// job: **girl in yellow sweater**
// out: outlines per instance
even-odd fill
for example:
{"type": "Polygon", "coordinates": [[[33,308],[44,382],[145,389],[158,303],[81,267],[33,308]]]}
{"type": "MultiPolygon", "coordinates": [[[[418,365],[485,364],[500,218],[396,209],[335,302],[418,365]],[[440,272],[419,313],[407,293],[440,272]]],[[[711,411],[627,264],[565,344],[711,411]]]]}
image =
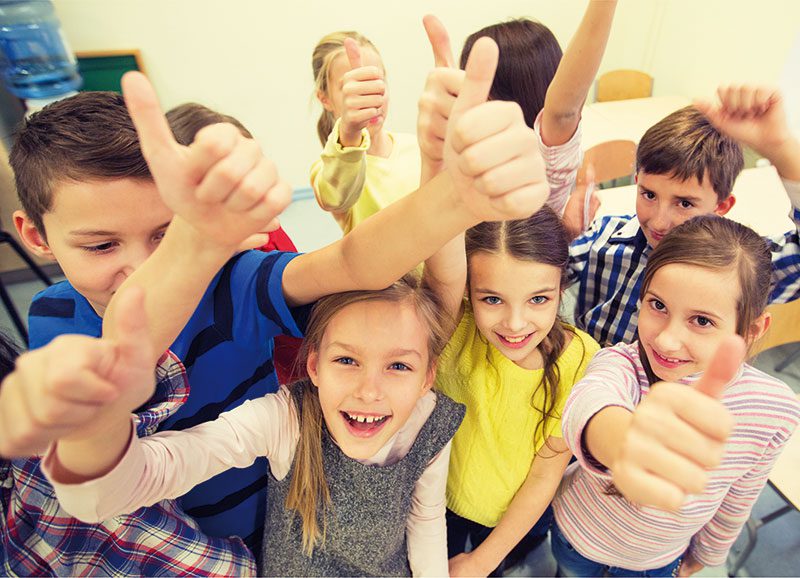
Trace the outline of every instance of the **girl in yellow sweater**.
{"type": "Polygon", "coordinates": [[[426,281],[440,294],[458,327],[440,359],[436,384],[437,389],[467,406],[466,416],[453,441],[447,489],[449,570],[451,576],[488,576],[517,561],[546,534],[551,516],[549,506],[571,456],[562,438],[560,417],[573,384],[581,378],[589,360],[600,347],[591,337],[558,319],[560,297],[569,257],[567,232],[555,212],[546,206],[528,219],[479,224],[425,262],[426,281]],[[474,549],[465,554],[468,537],[474,549]],[[463,298],[466,283],[468,298],[463,298]]]}
{"type": "Polygon", "coordinates": [[[318,42],[311,58],[318,99],[324,108],[316,128],[323,147],[322,155],[311,167],[311,184],[318,202],[324,210],[331,212],[345,234],[371,215],[412,191],[418,188],[420,176],[420,155],[415,135],[387,131],[384,125],[389,106],[389,96],[382,59],[374,45],[365,36],[353,31],[339,31],[327,35],[318,42]]]}

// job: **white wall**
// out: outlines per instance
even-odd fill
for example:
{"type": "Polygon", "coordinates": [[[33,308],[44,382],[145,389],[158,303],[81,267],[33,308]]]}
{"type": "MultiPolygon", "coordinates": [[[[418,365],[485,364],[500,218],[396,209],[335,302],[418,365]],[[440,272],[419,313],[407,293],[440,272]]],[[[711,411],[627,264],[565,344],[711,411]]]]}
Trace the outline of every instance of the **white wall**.
{"type": "MultiPolygon", "coordinates": [[[[253,132],[284,175],[296,187],[308,186],[308,168],[321,149],[314,129],[319,110],[312,101],[311,52],[318,38],[336,29],[356,29],[370,37],[381,50],[389,76],[392,104],[387,125],[394,130],[414,132],[417,100],[432,60],[420,19],[432,11],[449,27],[456,53],[468,34],[483,26],[511,17],[528,16],[548,24],[565,47],[586,7],[586,0],[411,0],[366,2],[307,0],[280,3],[269,0],[53,0],[73,50],[140,48],[148,72],[166,108],[192,99],[237,117],[253,132]]],[[[656,94],[707,95],[718,83],[750,79],[776,82],[800,22],[800,3],[795,0],[620,0],[611,40],[602,69],[639,68],[654,74],[656,94]]]]}

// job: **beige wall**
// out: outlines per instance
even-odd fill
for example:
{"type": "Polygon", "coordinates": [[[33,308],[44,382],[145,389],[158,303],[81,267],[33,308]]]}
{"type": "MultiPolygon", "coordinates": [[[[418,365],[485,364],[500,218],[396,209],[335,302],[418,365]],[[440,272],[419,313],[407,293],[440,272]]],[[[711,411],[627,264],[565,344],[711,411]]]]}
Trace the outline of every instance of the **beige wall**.
{"type": "MultiPolygon", "coordinates": [[[[421,24],[422,15],[432,10],[448,25],[457,51],[466,35],[481,26],[511,17],[526,16],[537,18],[549,26],[565,46],[582,15],[587,0],[408,0],[374,3],[320,0],[273,1],[264,0],[54,0],[66,33],[75,51],[139,47],[165,107],[194,99],[239,117],[252,130],[288,180],[296,187],[307,186],[308,167],[320,150],[314,127],[318,110],[311,102],[310,52],[321,35],[336,29],[355,28],[372,38],[382,52],[386,63],[393,100],[387,126],[402,131],[414,131],[417,98],[432,61],[421,24]]],[[[612,36],[602,69],[637,67],[655,75],[655,93],[694,96],[711,93],[719,83],[751,79],[776,82],[800,22],[800,3],[795,0],[620,0],[612,36]]]]}

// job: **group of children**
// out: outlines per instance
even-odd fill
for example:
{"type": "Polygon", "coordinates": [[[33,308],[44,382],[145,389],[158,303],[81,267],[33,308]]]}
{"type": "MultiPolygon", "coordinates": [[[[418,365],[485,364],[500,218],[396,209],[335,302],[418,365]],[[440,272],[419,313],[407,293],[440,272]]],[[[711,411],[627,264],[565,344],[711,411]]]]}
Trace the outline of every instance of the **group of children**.
{"type": "Polygon", "coordinates": [[[767,241],[743,225],[721,218],[736,202],[731,193],[746,144],[773,162],[792,202],[792,220],[800,225],[800,143],[789,134],[778,93],[749,87],[720,89],[718,104],[702,103],[673,113],[646,132],[637,148],[637,216],[602,218],[575,239],[561,215],[583,205],[570,199],[581,160],[580,112],[607,43],[616,2],[593,0],[564,56],[549,29],[527,20],[489,26],[468,38],[457,70],[442,23],[425,17],[435,61],[420,102],[417,140],[384,129],[388,101],[385,72],[375,47],[356,32],[327,35],[314,51],[313,68],[323,113],[318,128],[324,151],[311,171],[315,193],[347,233],[339,242],[307,254],[246,249],[263,247],[291,193],[243,126],[196,104],[162,114],[149,82],[135,73],[123,79],[123,94],[86,93],[52,104],[24,122],[10,156],[23,209],[14,216],[17,230],[32,252],[58,261],[67,279],[37,295],[30,309],[30,347],[0,386],[0,454],[14,459],[0,463],[2,569],[8,574],[265,575],[499,575],[549,536],[562,575],[683,575],[722,563],[800,416],[800,406],[788,386],[744,363],[748,348],[770,327],[766,304],[800,298],[800,243],[797,230],[767,241]],[[277,380],[276,336],[303,337],[297,381],[277,380]],[[558,318],[562,292],[571,281],[579,284],[575,327],[558,318]]]}

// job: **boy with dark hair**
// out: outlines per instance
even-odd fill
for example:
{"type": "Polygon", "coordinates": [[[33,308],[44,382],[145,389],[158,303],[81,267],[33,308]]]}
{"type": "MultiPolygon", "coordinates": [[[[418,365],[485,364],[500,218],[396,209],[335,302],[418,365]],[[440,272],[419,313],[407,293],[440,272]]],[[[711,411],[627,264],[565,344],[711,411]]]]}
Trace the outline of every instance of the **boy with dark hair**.
{"type": "MultiPolygon", "coordinates": [[[[191,392],[177,386],[166,392],[174,394],[148,423],[154,429],[182,429],[217,417],[220,413],[277,387],[272,361],[272,338],[279,333],[301,335],[306,305],[326,294],[358,288],[382,288],[419,263],[466,228],[483,220],[512,218],[538,210],[548,195],[542,161],[517,106],[484,102],[492,79],[491,46],[487,44],[467,80],[450,122],[464,121],[464,130],[452,131],[445,142],[447,173],[362,224],[356,231],[329,247],[305,255],[247,252],[231,257],[242,243],[255,237],[287,204],[291,194],[254,142],[229,125],[214,125],[200,132],[190,148],[174,141],[147,81],[141,75],[129,74],[123,85],[154,179],[74,172],[66,182],[53,172],[39,214],[43,229],[38,231],[33,217],[21,212],[14,216],[19,233],[36,254],[59,260],[69,281],[40,293],[31,309],[31,344],[39,347],[63,332],[99,336],[109,300],[133,271],[150,287],[179,286],[181,291],[154,290],[146,306],[156,351],[168,347],[186,366],[191,392]],[[490,139],[501,153],[491,160],[467,158],[466,152],[490,139]],[[478,177],[486,171],[506,168],[503,183],[488,183],[478,177]],[[190,319],[176,340],[172,329],[183,326],[190,319]],[[408,231],[414,228],[414,243],[408,242],[408,231]]],[[[235,574],[253,570],[239,555],[245,536],[256,551],[262,532],[265,462],[259,462],[248,482],[237,469],[210,480],[204,490],[181,497],[181,506],[196,522],[174,508],[157,518],[144,518],[155,506],[110,524],[83,526],[80,547],[68,532],[53,533],[65,520],[37,517],[43,510],[22,495],[12,526],[23,527],[24,537],[3,535],[12,573],[156,573],[235,574]],[[189,569],[180,545],[163,539],[172,533],[173,518],[183,521],[187,542],[215,545],[213,536],[231,536],[228,549],[211,550],[206,558],[191,552],[194,568],[189,569]],[[124,552],[146,553],[149,567],[134,569],[119,554],[117,531],[127,531],[124,552]],[[34,560],[24,559],[36,543],[45,554],[34,560]],[[224,556],[229,564],[221,569],[207,558],[224,556]],[[75,554],[91,550],[91,559],[75,554]]],[[[20,421],[29,427],[28,437],[45,442],[49,436],[29,418],[28,402],[19,406],[20,421]]],[[[74,105],[57,103],[44,117],[34,116],[28,123],[81,114],[81,105],[65,116],[60,110],[74,105]]],[[[24,129],[20,139],[31,156],[39,144],[45,154],[53,139],[30,143],[24,129]]],[[[42,480],[37,458],[22,465],[28,480],[42,480]]],[[[82,131],[77,130],[54,141],[78,147],[82,131]]],[[[23,154],[16,153],[14,170],[22,174],[32,167],[23,154]]],[[[116,132],[98,140],[112,150],[124,139],[116,132]]],[[[91,123],[111,125],[96,117],[91,123]]]]}
{"type": "MultiPolygon", "coordinates": [[[[743,156],[739,142],[752,148],[772,162],[781,178],[792,205],[791,218],[800,227],[800,143],[789,133],[779,93],[749,87],[719,89],[720,106],[702,103],[678,110],[651,127],[642,138],[637,149],[637,196],[635,216],[608,216],[596,221],[588,231],[573,241],[570,248],[570,279],[579,283],[575,315],[575,324],[604,345],[635,340],[642,275],[649,253],[671,229],[694,216],[704,214],[724,215],[734,206],[733,183],[743,167],[743,156]]],[[[800,243],[797,228],[770,241],[773,253],[775,287],[770,302],[788,302],[800,296],[800,243]]]]}

